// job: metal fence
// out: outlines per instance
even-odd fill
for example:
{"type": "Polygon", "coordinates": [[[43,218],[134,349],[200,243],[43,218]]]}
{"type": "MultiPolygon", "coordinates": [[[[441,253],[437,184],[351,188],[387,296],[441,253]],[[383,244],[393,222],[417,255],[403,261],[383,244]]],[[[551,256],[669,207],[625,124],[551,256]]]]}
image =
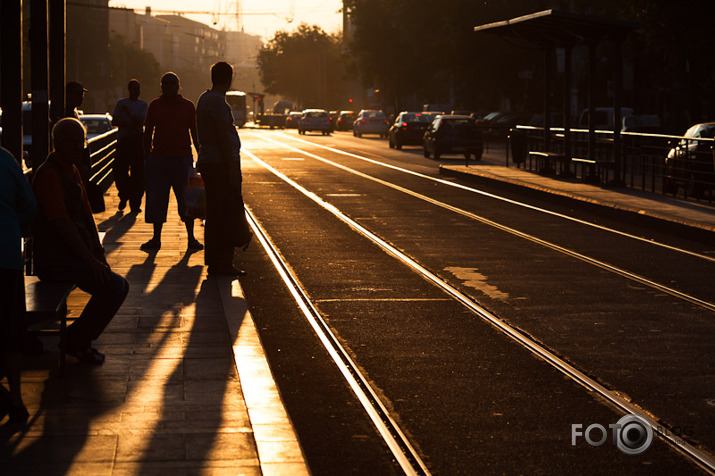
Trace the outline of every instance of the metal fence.
{"type": "Polygon", "coordinates": [[[573,177],[594,183],[624,185],[631,188],[713,202],[715,193],[715,140],[710,138],[693,138],[658,134],[623,132],[620,139],[620,161],[616,163],[613,131],[597,130],[595,143],[589,155],[588,130],[580,129],[570,129],[571,139],[571,154],[567,159],[564,149],[564,128],[551,128],[547,146],[543,127],[517,126],[508,133],[506,152],[506,166],[512,165],[532,171],[566,177],[573,177]],[[546,156],[551,159],[550,164],[542,159],[546,156]]]}
{"type": "MultiPolygon", "coordinates": [[[[91,164],[90,175],[90,181],[98,185],[105,191],[110,187],[114,179],[113,171],[114,161],[116,156],[117,138],[117,129],[115,128],[107,132],[98,136],[94,137],[88,141],[88,145],[90,152],[90,160],[91,164]]],[[[30,177],[32,173],[32,168],[23,167],[25,176],[30,177]]]]}

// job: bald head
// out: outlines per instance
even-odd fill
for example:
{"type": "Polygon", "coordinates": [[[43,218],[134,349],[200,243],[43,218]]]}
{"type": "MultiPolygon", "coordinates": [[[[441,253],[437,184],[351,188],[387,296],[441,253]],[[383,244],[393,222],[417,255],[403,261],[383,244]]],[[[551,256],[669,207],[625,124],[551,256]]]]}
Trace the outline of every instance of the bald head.
{"type": "Polygon", "coordinates": [[[74,118],[64,118],[57,122],[52,131],[52,135],[55,153],[63,160],[78,164],[81,159],[85,144],[86,130],[80,121],[74,118]]]}

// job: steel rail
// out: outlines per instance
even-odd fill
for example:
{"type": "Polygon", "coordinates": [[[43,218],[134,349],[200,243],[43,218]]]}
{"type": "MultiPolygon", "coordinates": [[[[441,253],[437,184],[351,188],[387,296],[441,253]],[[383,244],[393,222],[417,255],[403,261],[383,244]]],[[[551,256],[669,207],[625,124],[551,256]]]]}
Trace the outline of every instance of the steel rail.
{"type": "Polygon", "coordinates": [[[431,272],[351,218],[344,214],[336,207],[317,196],[248,151],[243,151],[262,166],[342,221],[351,228],[377,245],[386,252],[441,289],[469,309],[484,321],[490,324],[541,359],[589,391],[597,393],[619,410],[626,414],[638,414],[647,420],[654,433],[669,445],[709,473],[715,475],[715,461],[707,454],[665,430],[658,424],[659,418],[646,414],[642,408],[626,400],[615,390],[610,390],[563,360],[525,334],[506,323],[438,276],[431,272]]]}
{"type": "MultiPolygon", "coordinates": [[[[715,262],[715,257],[705,255],[687,250],[611,228],[593,223],[546,209],[504,197],[471,187],[427,175],[391,164],[387,164],[373,159],[301,139],[289,136],[282,132],[277,133],[289,139],[307,144],[370,163],[441,184],[473,193],[535,211],[614,234],[680,253],[696,257],[711,262],[715,262]]],[[[297,151],[302,150],[254,133],[255,137],[278,144],[297,151]]]]}
{"type": "Polygon", "coordinates": [[[437,200],[406,188],[364,173],[303,150],[287,146],[286,147],[337,168],[388,187],[479,222],[577,259],[643,285],[647,286],[715,313],[715,304],[677,290],[616,266],[596,259],[559,245],[507,226],[465,210],[459,208],[437,200]]]}
{"type": "Polygon", "coordinates": [[[337,339],[304,290],[298,280],[252,212],[246,207],[248,220],[256,236],[270,258],[293,297],[323,345],[337,366],[403,470],[408,475],[430,475],[429,471],[424,463],[369,383],[337,339]]]}

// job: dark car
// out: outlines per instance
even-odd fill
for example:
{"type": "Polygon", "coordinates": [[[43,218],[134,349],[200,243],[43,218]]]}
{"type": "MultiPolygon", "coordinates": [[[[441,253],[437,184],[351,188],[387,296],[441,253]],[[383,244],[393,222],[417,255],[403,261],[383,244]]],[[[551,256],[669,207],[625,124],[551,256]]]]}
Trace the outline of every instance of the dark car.
{"type": "Polygon", "coordinates": [[[353,126],[353,122],[355,121],[355,112],[345,110],[340,112],[336,124],[336,129],[340,131],[347,131],[351,130],[353,126]]]}
{"type": "Polygon", "coordinates": [[[301,116],[302,116],[302,112],[295,111],[291,111],[286,117],[285,128],[293,128],[297,129],[299,125],[301,116]]]}
{"type": "Polygon", "coordinates": [[[389,146],[391,148],[401,149],[403,145],[422,145],[422,141],[425,131],[432,121],[434,117],[434,115],[417,112],[401,112],[388,132],[389,146]]]}
{"type": "Polygon", "coordinates": [[[715,158],[713,154],[713,149],[715,133],[715,122],[694,124],[685,133],[683,137],[669,152],[665,160],[666,174],[665,191],[669,193],[677,193],[679,187],[683,187],[687,195],[701,196],[704,190],[715,188],[715,158]]]}
{"type": "Polygon", "coordinates": [[[432,155],[438,160],[444,153],[457,153],[464,154],[465,160],[474,155],[475,160],[481,160],[483,149],[483,144],[481,132],[474,119],[468,116],[446,115],[437,116],[427,129],[423,138],[423,144],[424,156],[428,158],[432,155]]]}

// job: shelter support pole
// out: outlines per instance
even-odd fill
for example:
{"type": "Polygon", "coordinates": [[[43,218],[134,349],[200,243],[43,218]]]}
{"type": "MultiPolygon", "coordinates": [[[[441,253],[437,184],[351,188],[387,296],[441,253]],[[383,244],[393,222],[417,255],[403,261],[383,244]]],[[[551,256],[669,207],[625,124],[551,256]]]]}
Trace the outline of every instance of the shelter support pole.
{"type": "Polygon", "coordinates": [[[2,45],[2,57],[0,61],[2,76],[0,87],[0,104],[3,114],[3,123],[2,146],[9,150],[20,164],[22,163],[22,135],[22,81],[23,75],[22,52],[23,38],[22,19],[22,0],[1,0],[0,5],[0,45],[2,45]]]}
{"type": "Polygon", "coordinates": [[[571,100],[572,78],[572,45],[567,45],[564,49],[564,73],[563,96],[563,116],[564,138],[564,160],[562,170],[562,176],[572,176],[571,168],[572,148],[571,121],[571,100]]]}
{"type": "Polygon", "coordinates": [[[595,123],[596,119],[595,108],[596,84],[596,40],[591,40],[588,45],[588,88],[588,108],[589,112],[588,119],[588,159],[596,159],[595,148],[595,123]]]}
{"type": "Polygon", "coordinates": [[[614,93],[613,97],[614,117],[613,146],[614,163],[615,169],[614,185],[624,185],[623,176],[622,149],[621,145],[622,139],[621,134],[622,120],[621,116],[623,77],[622,47],[622,38],[617,38],[615,42],[614,55],[614,93]]]}
{"type": "Polygon", "coordinates": [[[544,49],[544,89],[543,93],[544,115],[544,152],[550,152],[551,126],[551,119],[550,115],[551,107],[551,94],[550,94],[552,78],[552,66],[551,57],[552,50],[548,47],[544,49]]]}
{"type": "Polygon", "coordinates": [[[65,100],[65,71],[66,35],[66,5],[65,0],[49,0],[49,79],[50,85],[49,89],[50,93],[50,117],[53,123],[64,116],[65,100]]]}
{"type": "Polygon", "coordinates": [[[49,146],[48,87],[48,5],[47,0],[31,0],[31,26],[30,30],[31,42],[31,56],[32,118],[32,147],[30,151],[30,163],[33,168],[39,166],[48,154],[49,146]]]}

